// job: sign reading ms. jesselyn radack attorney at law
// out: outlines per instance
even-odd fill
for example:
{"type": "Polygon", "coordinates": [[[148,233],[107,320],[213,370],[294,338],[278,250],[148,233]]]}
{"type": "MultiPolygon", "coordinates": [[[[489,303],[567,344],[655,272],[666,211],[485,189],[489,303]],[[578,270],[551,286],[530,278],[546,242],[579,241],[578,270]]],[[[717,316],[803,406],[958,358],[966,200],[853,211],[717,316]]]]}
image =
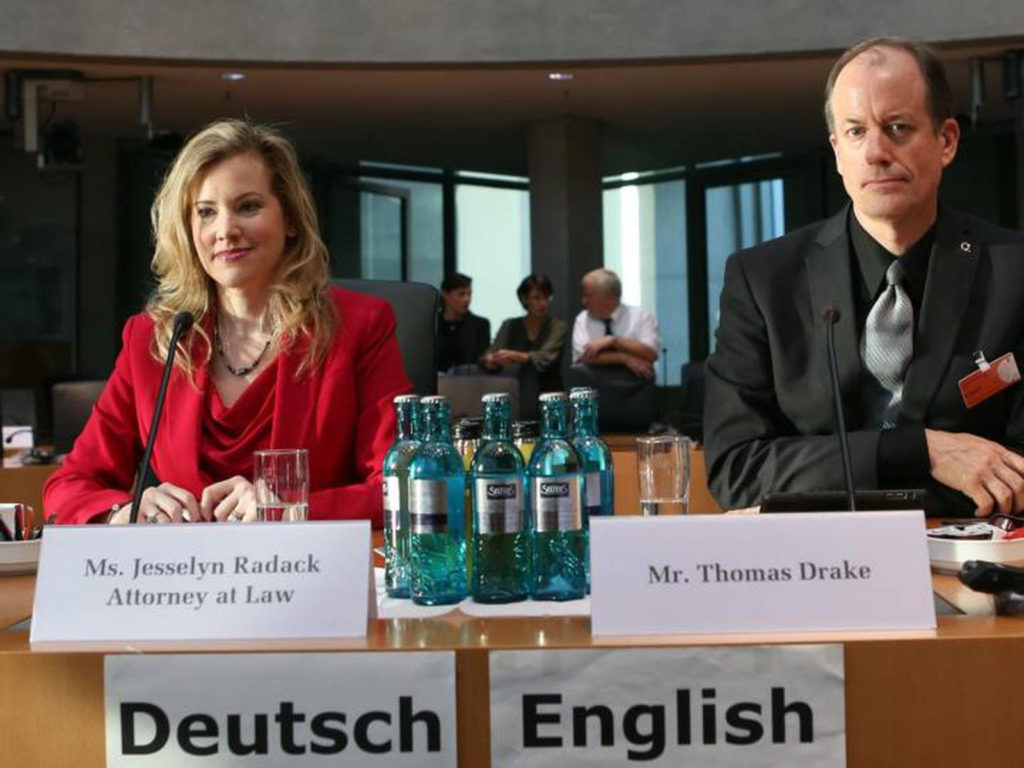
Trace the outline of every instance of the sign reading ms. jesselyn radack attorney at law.
{"type": "Polygon", "coordinates": [[[97,649],[217,644],[235,640],[294,641],[365,635],[369,605],[370,533],[369,522],[270,523],[245,525],[73,526],[48,528],[42,546],[30,640],[34,650],[97,649]]]}

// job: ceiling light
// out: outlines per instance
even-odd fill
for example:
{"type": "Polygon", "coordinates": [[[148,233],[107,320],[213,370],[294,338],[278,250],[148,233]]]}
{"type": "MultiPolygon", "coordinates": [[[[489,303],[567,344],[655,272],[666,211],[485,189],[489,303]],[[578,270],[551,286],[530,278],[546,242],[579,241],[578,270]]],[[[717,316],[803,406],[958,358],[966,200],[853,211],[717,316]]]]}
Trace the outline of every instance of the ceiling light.
{"type": "Polygon", "coordinates": [[[225,72],[220,75],[221,79],[231,82],[238,82],[242,81],[246,79],[246,74],[242,72],[225,72]]]}
{"type": "Polygon", "coordinates": [[[574,79],[574,74],[569,72],[548,72],[548,80],[559,82],[570,81],[574,79]]]}

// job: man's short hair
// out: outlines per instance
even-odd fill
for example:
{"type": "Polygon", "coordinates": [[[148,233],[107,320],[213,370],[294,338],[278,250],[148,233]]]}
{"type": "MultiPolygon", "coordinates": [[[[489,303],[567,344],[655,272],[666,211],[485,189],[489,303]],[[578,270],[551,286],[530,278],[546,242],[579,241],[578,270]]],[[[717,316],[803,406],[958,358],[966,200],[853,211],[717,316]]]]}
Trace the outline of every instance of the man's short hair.
{"type": "Polygon", "coordinates": [[[604,268],[600,268],[591,271],[584,275],[583,282],[589,283],[602,292],[614,296],[616,299],[621,300],[622,288],[620,278],[612,271],[604,268]]]}
{"type": "Polygon", "coordinates": [[[455,272],[446,276],[442,281],[440,289],[443,292],[449,292],[455,290],[466,288],[471,288],[472,284],[472,278],[462,273],[455,272]]]}
{"type": "Polygon", "coordinates": [[[945,120],[954,116],[954,100],[943,63],[930,47],[902,37],[873,37],[858,43],[845,51],[833,64],[826,82],[824,98],[824,113],[829,132],[834,133],[835,129],[831,106],[831,97],[837,78],[846,65],[865,52],[880,48],[888,48],[906,52],[914,58],[918,65],[926,86],[926,105],[931,115],[933,127],[937,130],[945,120]]]}

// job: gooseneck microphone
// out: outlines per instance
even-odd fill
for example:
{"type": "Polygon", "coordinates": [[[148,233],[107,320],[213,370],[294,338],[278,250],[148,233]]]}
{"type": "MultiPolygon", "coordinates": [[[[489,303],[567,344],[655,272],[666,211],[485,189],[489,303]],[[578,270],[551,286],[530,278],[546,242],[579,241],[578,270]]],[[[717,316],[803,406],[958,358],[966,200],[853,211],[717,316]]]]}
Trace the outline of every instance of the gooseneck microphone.
{"type": "Polygon", "coordinates": [[[166,391],[173,366],[178,340],[192,325],[194,321],[193,315],[187,311],[181,311],[174,317],[174,325],[162,378],[158,391],[153,416],[145,450],[138,471],[129,522],[133,524],[137,522],[141,500],[145,487],[145,481],[163,407],[166,391]]]}
{"type": "Polygon", "coordinates": [[[855,503],[852,464],[844,415],[835,346],[834,329],[841,316],[839,310],[833,306],[828,306],[822,316],[826,323],[827,350],[829,361],[829,370],[835,416],[835,422],[843,468],[849,511],[855,511],[856,507],[855,503]]]}

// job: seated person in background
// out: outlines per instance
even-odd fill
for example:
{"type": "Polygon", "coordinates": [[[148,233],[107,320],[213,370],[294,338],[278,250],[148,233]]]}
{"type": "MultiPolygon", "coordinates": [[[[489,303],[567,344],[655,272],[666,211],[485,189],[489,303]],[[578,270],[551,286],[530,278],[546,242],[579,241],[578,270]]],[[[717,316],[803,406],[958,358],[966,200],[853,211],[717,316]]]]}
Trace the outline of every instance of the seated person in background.
{"type": "Polygon", "coordinates": [[[527,312],[525,316],[504,320],[491,348],[482,359],[483,366],[490,370],[505,370],[519,377],[522,407],[531,411],[540,392],[561,391],[564,387],[561,368],[562,355],[568,331],[566,323],[549,315],[549,306],[553,290],[552,283],[546,275],[535,273],[525,278],[517,289],[517,297],[527,312]]]}
{"type": "MultiPolygon", "coordinates": [[[[951,92],[941,61],[927,48],[902,39],[877,37],[850,48],[833,65],[825,90],[825,115],[836,163],[851,203],[834,217],[731,256],[726,265],[716,349],[707,362],[705,424],[709,486],[723,508],[755,506],[770,491],[843,490],[842,463],[835,433],[824,315],[827,308],[837,308],[836,353],[856,489],[926,487],[948,508],[948,514],[1024,511],[1024,386],[1015,382],[968,408],[957,382],[978,370],[974,357],[979,350],[991,362],[1013,352],[1019,365],[1024,357],[1024,237],[938,205],[941,173],[955,158],[960,135],[951,92]]],[[[990,372],[1010,374],[1004,362],[990,372]]]]}
{"type": "Polygon", "coordinates": [[[150,467],[161,483],[144,491],[137,519],[142,522],[254,521],[253,451],[271,448],[309,449],[309,518],[367,518],[381,525],[381,463],[395,433],[391,399],[410,390],[394,335],[395,320],[391,307],[382,300],[329,286],[328,254],[320,236],[313,203],[291,144],[270,130],[237,119],[210,124],[189,140],[170,168],[151,208],[156,243],[152,266],[158,284],[143,313],[128,319],[115,368],[86,426],[62,466],[45,484],[43,507],[61,523],[128,522],[133,482],[149,432],[176,313],[190,311],[196,321],[179,343],[150,467]]]}
{"type": "Polygon", "coordinates": [[[469,309],[472,297],[472,278],[460,273],[453,273],[445,277],[441,285],[443,303],[438,331],[439,348],[438,371],[445,372],[456,366],[478,364],[490,344],[490,325],[487,319],[474,315],[469,309]]]}
{"type": "Polygon", "coordinates": [[[639,378],[653,381],[655,374],[654,365],[662,345],[657,322],[651,313],[642,308],[621,303],[621,282],[614,272],[601,268],[587,273],[582,280],[582,303],[585,309],[576,316],[572,336],[573,362],[594,365],[623,365],[639,378]]]}

